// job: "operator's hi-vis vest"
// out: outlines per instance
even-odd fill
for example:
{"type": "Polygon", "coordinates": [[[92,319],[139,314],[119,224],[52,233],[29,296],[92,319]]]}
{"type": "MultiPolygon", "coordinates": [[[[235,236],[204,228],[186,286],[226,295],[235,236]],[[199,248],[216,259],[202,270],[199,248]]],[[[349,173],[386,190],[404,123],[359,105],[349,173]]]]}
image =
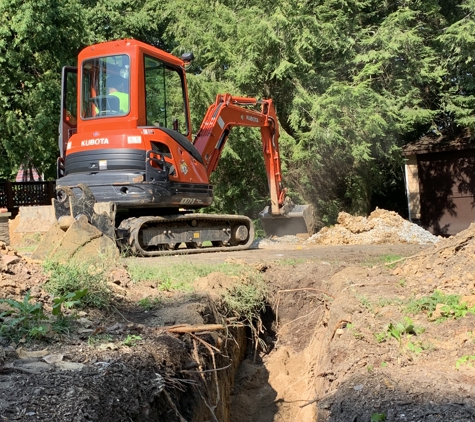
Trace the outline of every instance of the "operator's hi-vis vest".
{"type": "Polygon", "coordinates": [[[119,105],[120,111],[124,113],[125,114],[129,112],[129,94],[118,91],[114,91],[116,92],[112,92],[108,95],[113,95],[119,99],[119,105]]]}

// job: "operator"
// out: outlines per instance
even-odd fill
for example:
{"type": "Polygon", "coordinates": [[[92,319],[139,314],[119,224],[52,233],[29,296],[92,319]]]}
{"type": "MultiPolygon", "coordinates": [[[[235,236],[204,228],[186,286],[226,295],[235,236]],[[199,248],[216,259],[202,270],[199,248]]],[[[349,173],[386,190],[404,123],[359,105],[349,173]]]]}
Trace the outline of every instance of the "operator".
{"type": "Polygon", "coordinates": [[[129,111],[129,94],[124,91],[123,87],[124,83],[129,81],[117,76],[112,76],[107,79],[108,93],[109,95],[113,95],[119,99],[119,107],[121,114],[127,114],[129,111]]]}

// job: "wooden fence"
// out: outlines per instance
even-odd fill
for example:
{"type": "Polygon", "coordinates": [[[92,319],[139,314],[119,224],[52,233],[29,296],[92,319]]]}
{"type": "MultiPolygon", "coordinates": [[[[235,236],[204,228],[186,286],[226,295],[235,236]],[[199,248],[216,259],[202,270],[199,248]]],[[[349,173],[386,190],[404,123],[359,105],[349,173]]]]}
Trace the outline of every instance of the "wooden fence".
{"type": "Polygon", "coordinates": [[[0,208],[6,208],[14,215],[16,215],[20,206],[51,205],[51,199],[55,197],[55,181],[35,182],[8,182],[0,182],[0,208]]]}

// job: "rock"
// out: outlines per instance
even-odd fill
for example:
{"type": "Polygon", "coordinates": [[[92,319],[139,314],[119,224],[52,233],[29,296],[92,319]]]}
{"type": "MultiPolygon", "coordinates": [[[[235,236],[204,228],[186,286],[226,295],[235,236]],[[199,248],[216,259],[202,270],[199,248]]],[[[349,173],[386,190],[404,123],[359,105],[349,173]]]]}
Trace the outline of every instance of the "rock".
{"type": "Polygon", "coordinates": [[[81,371],[84,367],[85,365],[81,363],[75,362],[60,361],[55,364],[56,367],[61,370],[66,371],[81,371]]]}
{"type": "Polygon", "coordinates": [[[433,321],[448,315],[449,310],[447,309],[447,305],[440,303],[439,302],[436,306],[436,308],[429,319],[433,321]],[[443,308],[445,307],[446,309],[443,308]]]}
{"type": "Polygon", "coordinates": [[[471,295],[467,296],[463,296],[460,300],[460,303],[465,303],[469,309],[475,306],[475,295],[471,295]]]}
{"type": "Polygon", "coordinates": [[[46,363],[51,364],[57,364],[57,363],[62,361],[64,357],[64,355],[62,354],[50,354],[48,355],[43,357],[43,359],[46,363]]]}
{"type": "Polygon", "coordinates": [[[37,351],[29,351],[23,348],[24,347],[20,347],[16,349],[17,356],[21,359],[27,359],[43,357],[48,355],[49,353],[47,349],[45,349],[37,351]]]}
{"type": "Polygon", "coordinates": [[[92,321],[91,321],[86,318],[83,317],[78,319],[79,324],[85,328],[89,328],[93,326],[93,325],[92,321]]]}
{"type": "Polygon", "coordinates": [[[11,255],[7,254],[6,255],[2,255],[2,261],[5,267],[7,267],[9,266],[17,263],[20,262],[21,258],[15,255],[11,255]]]}

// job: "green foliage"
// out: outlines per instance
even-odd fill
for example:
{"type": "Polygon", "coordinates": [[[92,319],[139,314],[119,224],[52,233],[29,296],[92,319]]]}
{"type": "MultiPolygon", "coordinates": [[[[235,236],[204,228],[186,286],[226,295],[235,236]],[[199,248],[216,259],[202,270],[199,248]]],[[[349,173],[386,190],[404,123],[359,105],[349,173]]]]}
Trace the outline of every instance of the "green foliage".
{"type": "Polygon", "coordinates": [[[74,63],[76,54],[84,36],[86,22],[82,19],[80,3],[75,0],[60,1],[56,0],[13,0],[0,2],[0,157],[0,178],[8,178],[17,171],[21,164],[37,168],[40,173],[53,169],[57,155],[57,130],[59,119],[60,73],[62,65],[74,63]]]}
{"type": "Polygon", "coordinates": [[[126,339],[123,342],[123,344],[129,347],[134,347],[136,346],[138,341],[142,340],[142,337],[138,335],[127,335],[126,339]]]}
{"type": "Polygon", "coordinates": [[[78,290],[74,292],[70,292],[63,296],[53,298],[52,314],[53,316],[62,317],[63,313],[62,307],[69,309],[76,305],[81,304],[81,300],[88,292],[87,288],[82,290],[78,290]]]}
{"type": "Polygon", "coordinates": [[[58,298],[58,306],[62,305],[67,306],[72,302],[76,302],[80,299],[79,305],[85,307],[90,307],[103,308],[108,306],[111,298],[111,293],[107,285],[104,273],[105,269],[90,265],[86,263],[81,264],[73,262],[62,264],[55,262],[45,262],[44,269],[49,273],[49,279],[45,286],[45,290],[49,293],[58,298]]]}
{"type": "Polygon", "coordinates": [[[157,297],[150,298],[152,297],[148,296],[138,301],[138,305],[146,310],[149,310],[161,305],[161,299],[157,297]]]}
{"type": "Polygon", "coordinates": [[[386,414],[384,413],[373,413],[371,416],[370,422],[375,422],[386,421],[386,414]]]}
{"type": "Polygon", "coordinates": [[[431,318],[438,304],[446,305],[440,308],[441,315],[437,320],[438,322],[451,318],[457,319],[463,317],[468,313],[475,314],[475,307],[468,308],[467,303],[460,303],[460,295],[447,295],[437,290],[432,295],[412,300],[406,305],[406,311],[413,314],[423,312],[427,313],[428,317],[431,318]]]}
{"type": "Polygon", "coordinates": [[[461,366],[468,366],[472,367],[474,363],[475,359],[475,356],[473,355],[464,355],[464,356],[460,358],[457,360],[455,365],[456,369],[460,369],[461,366]]]}
{"type": "Polygon", "coordinates": [[[395,324],[391,323],[390,322],[386,329],[383,332],[374,334],[376,339],[378,343],[386,341],[388,339],[392,338],[396,339],[399,344],[401,344],[402,338],[405,335],[416,335],[422,332],[423,329],[415,327],[411,319],[407,317],[404,317],[403,321],[395,324]]]}
{"type": "MultiPolygon", "coordinates": [[[[61,65],[75,65],[77,52],[89,43],[128,37],[139,39],[178,55],[192,50],[197,58],[189,71],[189,88],[194,132],[218,92],[229,92],[235,95],[274,98],[282,130],[280,139],[284,180],[292,198],[315,205],[320,225],[334,224],[340,210],[365,215],[377,206],[403,213],[406,207],[403,185],[401,146],[429,131],[465,125],[475,130],[475,84],[473,74],[475,38],[475,0],[386,2],[365,0],[307,2],[288,0],[219,1],[157,0],[13,0],[0,3],[0,178],[11,178],[22,164],[35,167],[51,177],[56,157],[61,65]]],[[[234,128],[214,177],[216,200],[211,209],[221,212],[243,213],[255,219],[269,197],[258,131],[234,128]]]]}
{"type": "Polygon", "coordinates": [[[13,299],[0,299],[0,303],[7,304],[11,309],[0,314],[0,318],[3,321],[0,327],[0,333],[10,338],[18,339],[24,336],[32,338],[40,338],[45,336],[48,330],[47,325],[43,322],[49,319],[44,313],[42,303],[30,303],[30,294],[28,291],[22,301],[17,301],[13,299]]]}

